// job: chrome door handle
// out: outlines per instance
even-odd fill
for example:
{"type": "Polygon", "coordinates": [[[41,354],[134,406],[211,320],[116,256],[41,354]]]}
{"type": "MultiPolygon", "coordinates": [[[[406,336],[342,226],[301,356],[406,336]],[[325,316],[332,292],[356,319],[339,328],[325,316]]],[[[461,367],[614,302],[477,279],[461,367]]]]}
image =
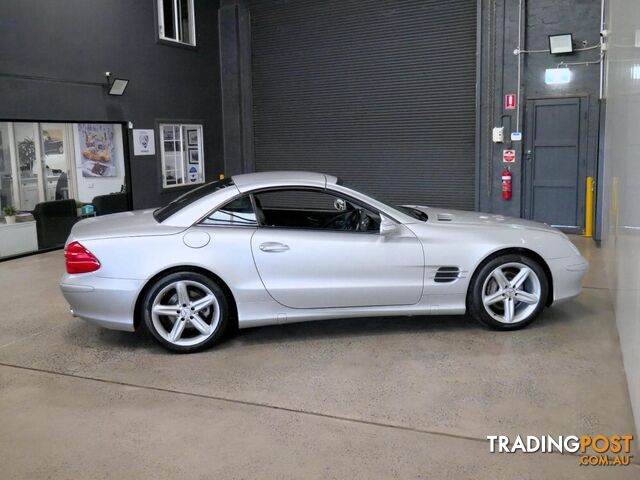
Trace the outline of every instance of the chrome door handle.
{"type": "Polygon", "coordinates": [[[275,253],[288,251],[290,247],[288,245],[276,242],[265,242],[267,243],[262,243],[259,247],[260,250],[264,252],[270,252],[275,253]]]}

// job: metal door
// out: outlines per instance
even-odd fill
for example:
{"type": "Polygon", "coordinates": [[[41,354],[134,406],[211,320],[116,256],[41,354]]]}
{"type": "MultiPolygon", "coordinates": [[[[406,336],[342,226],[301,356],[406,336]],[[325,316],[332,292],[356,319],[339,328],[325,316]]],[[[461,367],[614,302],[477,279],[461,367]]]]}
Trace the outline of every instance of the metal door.
{"type": "Polygon", "coordinates": [[[527,102],[527,123],[525,152],[524,217],[558,227],[568,232],[581,233],[584,226],[584,205],[586,162],[586,110],[587,103],[585,98],[559,98],[553,99],[531,100],[527,102]]]}
{"type": "Polygon", "coordinates": [[[251,0],[252,75],[255,164],[256,171],[285,170],[303,170],[320,171],[338,176],[354,186],[395,204],[419,204],[473,210],[475,193],[476,97],[476,41],[478,10],[478,0],[350,0],[330,1],[308,0],[251,0]],[[457,188],[450,188],[454,176],[457,188]]]}

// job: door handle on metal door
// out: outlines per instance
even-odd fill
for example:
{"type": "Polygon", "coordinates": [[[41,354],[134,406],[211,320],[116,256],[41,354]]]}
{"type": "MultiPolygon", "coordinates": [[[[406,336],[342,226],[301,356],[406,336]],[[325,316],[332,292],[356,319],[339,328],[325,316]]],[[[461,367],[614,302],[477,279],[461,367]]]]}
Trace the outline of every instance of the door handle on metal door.
{"type": "Polygon", "coordinates": [[[260,244],[259,249],[264,252],[270,252],[275,253],[288,251],[290,247],[288,245],[276,242],[268,242],[260,244]]]}

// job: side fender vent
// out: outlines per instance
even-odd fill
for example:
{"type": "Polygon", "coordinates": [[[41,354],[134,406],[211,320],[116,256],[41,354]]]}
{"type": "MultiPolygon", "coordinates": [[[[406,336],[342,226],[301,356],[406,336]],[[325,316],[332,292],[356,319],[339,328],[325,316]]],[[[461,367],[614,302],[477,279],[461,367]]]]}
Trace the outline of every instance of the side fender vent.
{"type": "Polygon", "coordinates": [[[438,214],[437,215],[437,220],[440,221],[445,222],[449,222],[453,220],[454,218],[455,217],[451,214],[445,213],[440,213],[438,214]]]}
{"type": "Polygon", "coordinates": [[[439,283],[446,283],[455,281],[460,275],[460,268],[453,266],[444,266],[437,269],[434,279],[434,282],[439,283]]]}

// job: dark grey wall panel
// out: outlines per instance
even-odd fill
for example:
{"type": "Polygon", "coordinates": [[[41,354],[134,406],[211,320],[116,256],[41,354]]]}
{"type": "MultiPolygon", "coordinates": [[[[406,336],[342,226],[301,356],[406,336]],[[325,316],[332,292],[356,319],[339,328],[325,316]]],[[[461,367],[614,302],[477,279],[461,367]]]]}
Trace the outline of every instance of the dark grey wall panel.
{"type": "MultiPolygon", "coordinates": [[[[217,18],[218,2],[211,0],[195,0],[197,48],[188,48],[157,43],[155,0],[63,0],[49,1],[27,0],[0,2],[0,120],[20,120],[133,122],[136,128],[154,128],[156,119],[186,119],[202,121],[203,126],[206,179],[214,179],[223,171],[221,122],[220,79],[217,18]],[[131,81],[123,97],[109,97],[103,84],[105,70],[131,81]]],[[[164,204],[184,192],[185,188],[161,191],[160,160],[158,156],[131,157],[131,170],[134,208],[143,208],[164,204]]]]}
{"type": "Polygon", "coordinates": [[[419,203],[474,209],[476,44],[477,0],[344,0],[334,1],[298,0],[250,1],[252,46],[253,103],[255,164],[258,171],[286,169],[315,170],[337,175],[356,186],[395,203],[419,203]]]}
{"type": "MultiPolygon", "coordinates": [[[[518,14],[519,2],[515,0],[482,0],[482,78],[481,83],[482,109],[480,135],[480,210],[515,216],[524,216],[524,172],[523,168],[527,141],[526,108],[521,109],[520,129],[523,134],[523,141],[496,145],[491,142],[491,129],[496,126],[505,126],[505,136],[516,129],[516,110],[504,110],[504,94],[517,93],[517,56],[512,53],[518,45],[518,14]],[[513,198],[507,202],[501,198],[501,173],[503,169],[502,152],[506,148],[516,149],[516,163],[511,166],[513,177],[513,198]]],[[[583,97],[588,104],[584,111],[587,131],[587,175],[596,175],[597,165],[599,122],[599,65],[577,65],[571,67],[573,77],[571,83],[559,86],[545,85],[544,72],[546,68],[557,67],[560,62],[580,62],[593,61],[599,58],[599,50],[588,50],[560,56],[554,56],[547,53],[535,53],[522,56],[522,78],[521,107],[525,107],[528,100],[539,99],[583,97]]],[[[573,34],[574,48],[581,48],[584,40],[588,46],[598,45],[601,1],[592,0],[531,0],[522,2],[523,34],[523,48],[530,50],[548,50],[548,35],[569,32],[573,34]]]]}

